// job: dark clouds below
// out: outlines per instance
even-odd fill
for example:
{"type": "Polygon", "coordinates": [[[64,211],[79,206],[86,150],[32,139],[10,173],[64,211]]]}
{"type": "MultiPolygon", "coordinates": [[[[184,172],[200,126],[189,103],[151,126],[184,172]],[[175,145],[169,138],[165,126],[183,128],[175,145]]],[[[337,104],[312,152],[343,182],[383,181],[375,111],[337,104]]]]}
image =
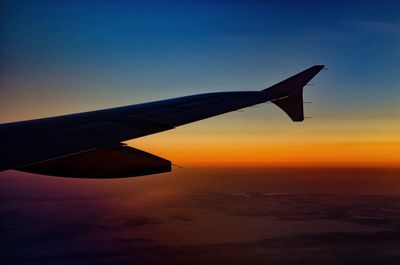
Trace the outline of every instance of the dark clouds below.
{"type": "MultiPolygon", "coordinates": [[[[203,185],[188,186],[187,178],[174,175],[161,175],[156,177],[138,178],[134,181],[113,181],[103,185],[96,181],[87,186],[85,182],[72,183],[68,180],[28,175],[2,175],[0,215],[1,213],[1,234],[0,243],[2,264],[397,264],[400,259],[400,196],[394,193],[380,194],[371,189],[370,194],[363,188],[363,192],[337,192],[337,186],[343,186],[346,181],[338,176],[336,184],[329,184],[334,192],[330,192],[325,188],[311,192],[306,188],[304,193],[287,188],[289,179],[264,176],[264,183],[254,182],[238,174],[234,175],[231,183],[237,184],[219,192],[209,186],[212,178],[217,184],[223,177],[216,178],[203,171],[201,175],[190,174],[192,182],[204,181],[203,185]]],[[[370,183],[392,182],[391,186],[399,183],[385,174],[367,178],[370,183]]],[[[305,181],[304,176],[296,176],[298,183],[305,181]]],[[[329,173],[319,170],[320,177],[329,173]]],[[[311,185],[317,185],[316,180],[311,185]]]]}

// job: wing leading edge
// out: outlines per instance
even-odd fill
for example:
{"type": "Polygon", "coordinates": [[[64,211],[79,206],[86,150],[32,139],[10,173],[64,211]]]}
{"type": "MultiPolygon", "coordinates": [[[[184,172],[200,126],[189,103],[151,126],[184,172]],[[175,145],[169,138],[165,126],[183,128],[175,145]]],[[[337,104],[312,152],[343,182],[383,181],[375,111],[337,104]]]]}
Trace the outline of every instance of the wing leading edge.
{"type": "Polygon", "coordinates": [[[95,150],[108,150],[120,148],[122,141],[140,137],[172,129],[178,126],[269,101],[275,104],[287,113],[293,121],[300,121],[304,120],[302,95],[303,87],[325,66],[315,65],[283,81],[261,91],[227,92],[208,93],[122,107],[76,114],[5,124],[0,125],[0,170],[29,168],[48,161],[84,154],[87,160],[88,155],[97,152],[87,152],[95,150]]]}

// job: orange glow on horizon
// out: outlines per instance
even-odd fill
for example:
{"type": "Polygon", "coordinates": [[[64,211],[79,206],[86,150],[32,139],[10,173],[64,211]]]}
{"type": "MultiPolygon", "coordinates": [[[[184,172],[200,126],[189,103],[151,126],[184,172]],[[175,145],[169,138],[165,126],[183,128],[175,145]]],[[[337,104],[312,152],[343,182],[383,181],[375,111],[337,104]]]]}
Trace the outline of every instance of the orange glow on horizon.
{"type": "Polygon", "coordinates": [[[339,129],[328,126],[322,129],[312,130],[309,125],[290,127],[290,124],[278,131],[266,132],[262,130],[247,131],[245,126],[233,131],[222,128],[210,132],[200,128],[201,125],[196,125],[150,136],[132,140],[127,142],[131,146],[150,152],[170,160],[176,164],[184,166],[273,166],[296,167],[330,167],[334,166],[347,167],[400,167],[400,147],[399,128],[390,124],[374,125],[359,124],[351,125],[335,124],[339,129]]]}

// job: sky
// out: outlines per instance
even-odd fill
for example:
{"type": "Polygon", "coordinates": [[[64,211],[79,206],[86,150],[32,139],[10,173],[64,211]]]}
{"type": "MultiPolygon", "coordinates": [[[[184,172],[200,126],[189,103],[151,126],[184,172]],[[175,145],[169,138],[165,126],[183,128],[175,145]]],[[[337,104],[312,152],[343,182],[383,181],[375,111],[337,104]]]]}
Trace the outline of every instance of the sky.
{"type": "Polygon", "coordinates": [[[157,154],[181,166],[309,166],[396,167],[400,164],[400,18],[400,3],[395,1],[327,1],[71,1],[1,1],[0,72],[0,123],[86,111],[133,104],[193,94],[220,91],[260,90],[315,64],[324,64],[328,68],[310,82],[314,85],[305,87],[304,99],[313,103],[305,105],[306,120],[302,123],[294,123],[273,104],[266,104],[187,125],[174,130],[129,141],[129,145],[157,154]]]}

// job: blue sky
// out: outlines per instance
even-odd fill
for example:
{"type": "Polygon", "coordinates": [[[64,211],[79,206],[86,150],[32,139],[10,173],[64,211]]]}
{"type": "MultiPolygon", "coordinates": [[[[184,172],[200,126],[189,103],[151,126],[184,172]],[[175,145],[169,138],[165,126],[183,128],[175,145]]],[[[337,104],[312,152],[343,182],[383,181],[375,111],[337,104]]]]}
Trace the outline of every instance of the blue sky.
{"type": "Polygon", "coordinates": [[[271,1],[151,1],[137,3],[129,1],[3,1],[1,55],[2,64],[1,105],[1,121],[7,121],[109,107],[196,93],[224,90],[244,90],[261,89],[313,64],[326,64],[329,70],[320,76],[306,94],[306,98],[316,103],[309,107],[313,112],[326,117],[399,117],[400,87],[400,3],[396,1],[271,1]]]}

